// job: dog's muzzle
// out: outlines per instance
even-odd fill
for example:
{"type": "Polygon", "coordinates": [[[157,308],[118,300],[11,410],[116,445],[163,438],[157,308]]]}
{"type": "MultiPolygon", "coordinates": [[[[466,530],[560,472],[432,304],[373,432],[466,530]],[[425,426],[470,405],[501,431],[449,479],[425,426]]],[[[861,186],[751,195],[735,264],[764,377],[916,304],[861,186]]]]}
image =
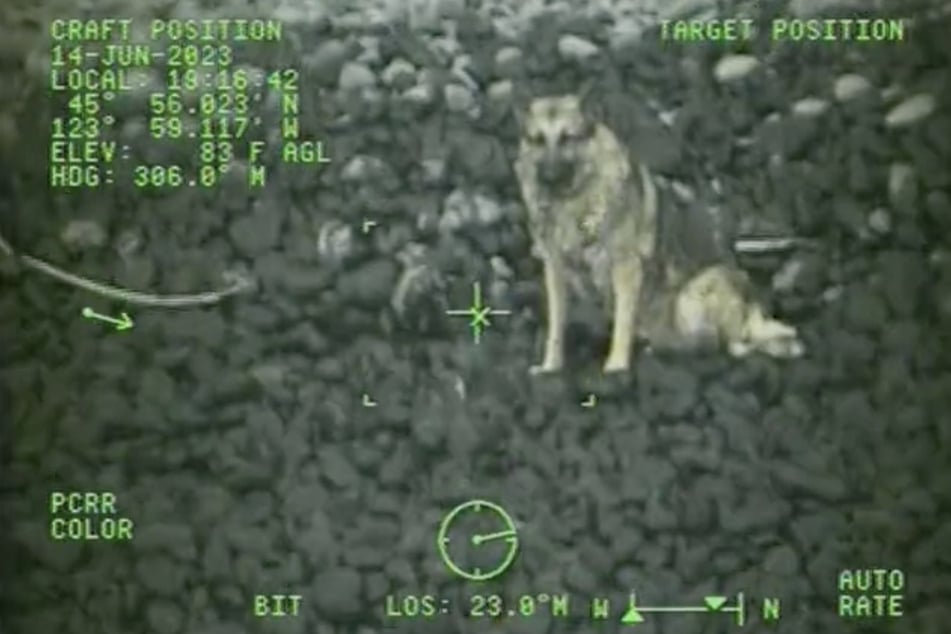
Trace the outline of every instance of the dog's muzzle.
{"type": "Polygon", "coordinates": [[[537,167],[537,173],[539,182],[544,185],[552,188],[569,185],[574,175],[575,167],[574,162],[558,157],[546,157],[539,161],[537,167]]]}

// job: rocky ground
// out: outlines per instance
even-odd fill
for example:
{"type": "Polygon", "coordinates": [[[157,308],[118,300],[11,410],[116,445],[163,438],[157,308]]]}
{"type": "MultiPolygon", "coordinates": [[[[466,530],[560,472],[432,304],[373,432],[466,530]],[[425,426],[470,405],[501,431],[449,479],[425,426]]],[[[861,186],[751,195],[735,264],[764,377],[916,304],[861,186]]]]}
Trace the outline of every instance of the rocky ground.
{"type": "MultiPolygon", "coordinates": [[[[916,22],[912,40],[899,45],[751,44],[747,46],[660,43],[652,27],[659,15],[636,3],[473,5],[461,1],[362,8],[280,5],[287,35],[277,48],[247,50],[242,65],[263,71],[293,65],[301,71],[302,130],[326,142],[332,162],[316,169],[272,164],[271,185],[252,193],[239,181],[240,163],[221,188],[148,195],[125,183],[83,195],[50,194],[44,186],[48,101],[41,96],[42,54],[21,55],[36,31],[3,44],[2,232],[15,248],[87,277],[141,290],[180,294],[222,286],[222,272],[254,280],[256,287],[208,308],[142,308],[69,288],[8,257],[4,264],[0,316],[7,329],[0,362],[4,388],[0,498],[5,525],[0,630],[3,634],[496,632],[517,633],[617,631],[618,625],[592,625],[583,600],[637,590],[645,603],[685,603],[712,592],[782,599],[780,622],[762,625],[755,605],[746,629],[757,632],[946,632],[951,594],[951,343],[951,111],[949,21],[936,10],[904,9],[916,22]],[[797,237],[796,247],[740,257],[773,299],[776,311],[802,328],[810,354],[797,361],[642,355],[630,377],[606,382],[597,375],[605,344],[604,325],[578,328],[570,349],[574,370],[556,378],[530,379],[526,370],[540,352],[540,270],[530,254],[510,165],[516,137],[510,104],[517,90],[574,90],[593,81],[604,117],[658,173],[667,200],[708,210],[744,236],[797,237]],[[479,586],[452,579],[434,551],[436,527],[449,508],[472,497],[496,500],[516,518],[522,553],[503,580],[479,586]],[[474,592],[569,592],[577,601],[569,618],[384,620],[385,595],[431,592],[458,603],[474,592]],[[49,539],[48,499],[52,490],[111,491],[136,528],[131,543],[62,543],[49,539]],[[869,566],[900,568],[907,574],[906,617],[853,624],[835,616],[838,571],[869,566]],[[462,319],[446,318],[446,308],[467,306],[476,280],[493,306],[506,309],[475,346],[462,319]],[[255,594],[301,594],[300,616],[262,619],[251,614],[255,594]],[[128,311],[136,326],[119,334],[80,317],[86,305],[108,314],[128,311]],[[579,406],[590,392],[600,396],[593,409],[579,406]]],[[[117,133],[145,161],[170,162],[180,150],[148,142],[142,93],[117,103],[117,133]]],[[[637,631],[681,634],[735,631],[728,616],[653,616],[637,631]]],[[[225,9],[185,2],[155,9],[178,16],[232,15],[225,9]]],[[[766,3],[752,7],[760,20],[792,10],[766,3]]],[[[16,12],[5,19],[26,31],[37,15],[16,12]]],[[[661,5],[687,12],[704,8],[697,2],[661,5]]],[[[265,102],[261,117],[274,122],[277,103],[265,102]]]]}

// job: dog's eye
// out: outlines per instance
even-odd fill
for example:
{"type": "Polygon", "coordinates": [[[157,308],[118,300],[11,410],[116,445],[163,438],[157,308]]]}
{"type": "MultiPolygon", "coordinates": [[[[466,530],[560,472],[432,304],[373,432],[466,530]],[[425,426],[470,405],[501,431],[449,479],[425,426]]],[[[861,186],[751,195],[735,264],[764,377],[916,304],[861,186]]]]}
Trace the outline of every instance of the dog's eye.
{"type": "Polygon", "coordinates": [[[593,131],[593,128],[586,125],[576,129],[571,129],[563,131],[561,136],[564,141],[574,142],[586,140],[590,137],[593,131]]]}
{"type": "Polygon", "coordinates": [[[588,137],[580,130],[567,130],[559,133],[559,143],[576,143],[584,140],[588,137]]]}

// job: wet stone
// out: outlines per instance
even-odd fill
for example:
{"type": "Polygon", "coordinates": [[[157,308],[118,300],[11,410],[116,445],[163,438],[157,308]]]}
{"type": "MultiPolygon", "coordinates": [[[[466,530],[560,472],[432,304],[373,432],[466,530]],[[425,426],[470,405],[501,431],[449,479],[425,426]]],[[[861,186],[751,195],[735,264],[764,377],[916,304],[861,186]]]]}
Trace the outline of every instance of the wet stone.
{"type": "Polygon", "coordinates": [[[935,110],[937,106],[935,98],[929,94],[918,94],[907,98],[892,108],[885,117],[885,125],[891,128],[901,128],[910,126],[930,116],[935,110]]]}
{"type": "Polygon", "coordinates": [[[717,81],[723,83],[727,83],[737,81],[746,77],[752,73],[760,64],[758,59],[750,55],[729,55],[722,58],[717,63],[714,68],[714,76],[717,81]]]}

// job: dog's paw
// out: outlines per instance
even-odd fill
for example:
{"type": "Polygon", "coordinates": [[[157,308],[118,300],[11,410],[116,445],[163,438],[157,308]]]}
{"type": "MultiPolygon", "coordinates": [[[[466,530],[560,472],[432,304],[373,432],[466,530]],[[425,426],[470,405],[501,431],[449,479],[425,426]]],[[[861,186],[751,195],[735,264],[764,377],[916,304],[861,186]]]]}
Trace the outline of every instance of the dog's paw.
{"type": "Polygon", "coordinates": [[[745,358],[752,352],[753,346],[746,342],[740,341],[730,341],[727,348],[729,355],[735,358],[745,358]]]}
{"type": "Polygon", "coordinates": [[[772,319],[764,322],[751,332],[752,340],[748,342],[751,349],[775,358],[789,359],[803,357],[806,351],[803,343],[796,328],[783,322],[772,319]]]}
{"type": "Polygon", "coordinates": [[[562,364],[549,362],[544,362],[544,363],[533,365],[529,368],[529,374],[532,376],[539,376],[553,374],[559,372],[562,368],[562,364]]]}
{"type": "Polygon", "coordinates": [[[630,364],[628,359],[608,359],[603,366],[603,372],[606,374],[615,374],[627,372],[630,370],[630,364]]]}
{"type": "Polygon", "coordinates": [[[776,358],[787,359],[795,359],[803,357],[806,352],[805,346],[798,337],[792,337],[790,338],[774,342],[766,349],[767,354],[776,358]]]}

